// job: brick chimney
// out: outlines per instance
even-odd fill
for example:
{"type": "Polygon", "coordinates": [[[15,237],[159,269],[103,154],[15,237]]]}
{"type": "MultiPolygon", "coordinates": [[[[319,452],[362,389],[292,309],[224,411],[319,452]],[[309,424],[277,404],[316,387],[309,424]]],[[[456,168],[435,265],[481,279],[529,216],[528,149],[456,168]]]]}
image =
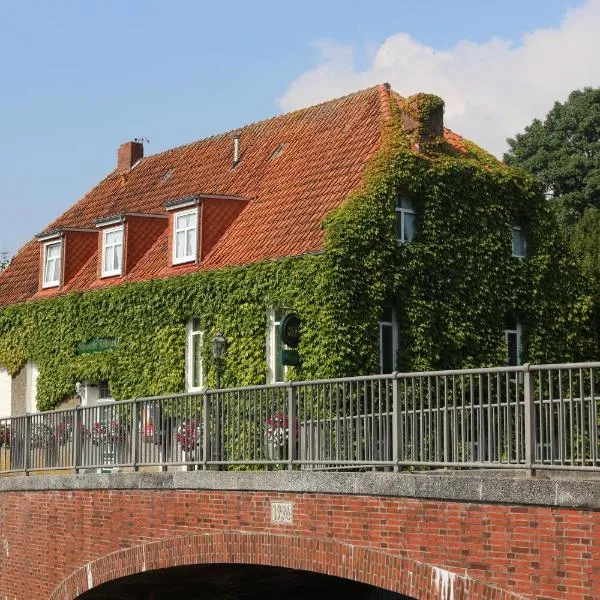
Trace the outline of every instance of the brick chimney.
{"type": "Polygon", "coordinates": [[[405,99],[401,106],[402,120],[403,125],[406,132],[412,139],[413,143],[425,146],[429,145],[443,138],[443,131],[444,125],[443,121],[444,103],[442,99],[437,96],[431,94],[419,93],[405,99]]]}
{"type": "Polygon", "coordinates": [[[130,141],[121,145],[118,150],[118,161],[117,168],[119,172],[128,172],[134,164],[143,157],[143,143],[136,141],[130,141]]]}

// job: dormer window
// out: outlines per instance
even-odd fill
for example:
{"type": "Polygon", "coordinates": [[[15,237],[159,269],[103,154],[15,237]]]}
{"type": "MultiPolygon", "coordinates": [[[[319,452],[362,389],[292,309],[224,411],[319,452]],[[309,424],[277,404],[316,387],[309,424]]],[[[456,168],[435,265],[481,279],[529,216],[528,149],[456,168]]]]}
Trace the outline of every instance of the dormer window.
{"type": "Polygon", "coordinates": [[[396,217],[397,221],[396,228],[396,235],[398,243],[412,242],[416,234],[416,211],[412,200],[400,194],[397,199],[396,208],[396,217]]]}
{"type": "Polygon", "coordinates": [[[194,209],[177,213],[173,217],[173,226],[174,230],[173,241],[173,264],[179,264],[197,260],[197,236],[198,214],[197,208],[194,209]]]}
{"type": "Polygon", "coordinates": [[[118,276],[122,274],[123,255],[123,226],[105,230],[103,235],[102,277],[114,276],[118,276]]]}
{"type": "Polygon", "coordinates": [[[519,258],[525,258],[527,253],[527,245],[526,238],[524,232],[520,226],[514,226],[512,229],[512,256],[519,258]]]}
{"type": "Polygon", "coordinates": [[[44,261],[43,284],[43,288],[58,287],[60,284],[61,262],[62,241],[53,241],[45,244],[44,249],[44,261]]]}

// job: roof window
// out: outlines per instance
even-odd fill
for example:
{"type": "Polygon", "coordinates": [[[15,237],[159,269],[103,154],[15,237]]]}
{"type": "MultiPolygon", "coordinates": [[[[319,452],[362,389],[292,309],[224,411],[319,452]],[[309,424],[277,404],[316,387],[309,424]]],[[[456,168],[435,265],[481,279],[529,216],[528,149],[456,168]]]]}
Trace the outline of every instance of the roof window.
{"type": "Polygon", "coordinates": [[[273,160],[279,156],[287,144],[281,142],[273,152],[270,157],[269,160],[273,160]]]}
{"type": "Polygon", "coordinates": [[[197,239],[198,217],[198,210],[196,207],[192,209],[173,214],[173,264],[178,264],[195,261],[197,258],[197,239]]]}
{"type": "Polygon", "coordinates": [[[58,287],[60,284],[61,263],[62,245],[62,241],[59,240],[46,243],[44,246],[44,261],[43,284],[43,288],[58,287]]]}

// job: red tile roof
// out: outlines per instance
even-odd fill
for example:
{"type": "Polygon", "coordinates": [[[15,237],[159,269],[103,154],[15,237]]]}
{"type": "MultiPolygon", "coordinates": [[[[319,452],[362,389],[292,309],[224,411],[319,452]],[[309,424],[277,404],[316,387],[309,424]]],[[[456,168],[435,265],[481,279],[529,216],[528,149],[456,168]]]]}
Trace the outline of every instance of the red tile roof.
{"type": "MultiPolygon", "coordinates": [[[[387,85],[379,85],[335,100],[280,116],[144,158],[124,175],[115,170],[49,226],[46,231],[67,228],[93,229],[97,219],[123,213],[166,214],[165,201],[201,194],[237,196],[250,199],[245,208],[225,233],[215,232],[220,238],[200,265],[170,266],[168,254],[168,231],[163,233],[125,277],[97,280],[97,252],[93,255],[60,291],[56,289],[38,291],[40,262],[39,241],[31,241],[15,256],[9,268],[0,275],[0,306],[75,290],[87,290],[123,282],[146,280],[206,269],[212,269],[322,250],[324,233],[320,225],[327,213],[344,202],[350,191],[360,185],[366,164],[381,144],[383,122],[391,117],[390,96],[398,97],[387,85]],[[233,134],[240,136],[240,162],[233,167],[233,134]]],[[[445,135],[449,143],[461,150],[462,139],[447,130],[445,135]]]]}

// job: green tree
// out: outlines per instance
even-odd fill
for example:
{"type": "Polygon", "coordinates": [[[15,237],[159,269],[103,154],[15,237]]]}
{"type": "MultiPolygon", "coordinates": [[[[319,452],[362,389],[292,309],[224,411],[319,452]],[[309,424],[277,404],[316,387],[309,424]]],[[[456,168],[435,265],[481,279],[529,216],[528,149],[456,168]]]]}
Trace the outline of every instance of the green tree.
{"type": "Polygon", "coordinates": [[[536,119],[521,133],[508,140],[509,150],[503,157],[507,164],[520,166],[535,174],[542,182],[545,187],[547,197],[551,200],[563,224],[570,228],[578,221],[588,207],[600,208],[600,88],[587,88],[571,92],[566,103],[556,102],[543,121],[536,119]]]}
{"type": "Polygon", "coordinates": [[[0,250],[0,272],[4,270],[8,265],[10,262],[10,256],[7,250],[0,250]]]}
{"type": "Polygon", "coordinates": [[[575,254],[579,257],[581,266],[585,273],[591,277],[597,285],[600,283],[600,209],[593,207],[589,207],[584,213],[582,217],[573,228],[571,239],[571,244],[575,254]]]}

